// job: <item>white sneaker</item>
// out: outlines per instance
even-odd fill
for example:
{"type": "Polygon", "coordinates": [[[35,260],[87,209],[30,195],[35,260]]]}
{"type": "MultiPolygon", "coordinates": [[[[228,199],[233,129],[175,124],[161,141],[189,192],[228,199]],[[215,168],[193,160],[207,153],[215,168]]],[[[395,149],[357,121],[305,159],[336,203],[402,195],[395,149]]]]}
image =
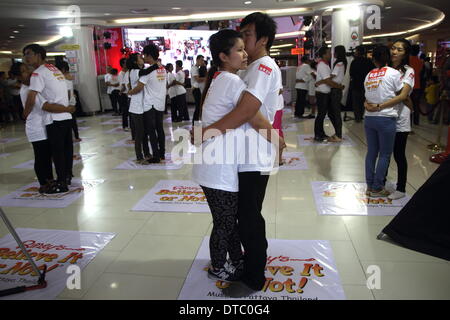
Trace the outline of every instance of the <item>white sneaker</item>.
{"type": "Polygon", "coordinates": [[[392,200],[397,200],[402,198],[405,197],[406,194],[402,192],[399,191],[395,191],[395,192],[389,195],[388,198],[392,200]]]}

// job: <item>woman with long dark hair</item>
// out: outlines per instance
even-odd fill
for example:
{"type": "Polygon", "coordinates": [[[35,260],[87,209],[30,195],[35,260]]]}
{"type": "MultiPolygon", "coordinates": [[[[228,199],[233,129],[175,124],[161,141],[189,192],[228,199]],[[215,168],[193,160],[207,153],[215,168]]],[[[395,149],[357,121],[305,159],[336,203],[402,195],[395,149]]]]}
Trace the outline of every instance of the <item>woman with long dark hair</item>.
{"type": "Polygon", "coordinates": [[[407,98],[407,94],[403,91],[398,97],[396,93],[402,90],[403,86],[400,72],[388,66],[390,62],[390,51],[388,47],[384,46],[379,46],[374,49],[373,54],[373,61],[376,67],[365,77],[365,93],[366,101],[370,104],[366,108],[367,111],[364,123],[368,148],[365,163],[365,168],[367,188],[367,195],[374,197],[385,197],[389,196],[389,192],[385,190],[384,185],[385,176],[387,171],[394,144],[396,131],[396,123],[398,115],[398,109],[397,104],[407,98]]]}
{"type": "Polygon", "coordinates": [[[335,60],[331,74],[333,82],[342,86],[340,87],[331,87],[331,98],[330,109],[328,113],[330,119],[332,123],[335,130],[335,134],[327,140],[333,142],[342,142],[342,127],[341,106],[341,102],[343,94],[343,87],[342,85],[347,68],[347,64],[346,51],[344,46],[339,45],[334,48],[334,54],[335,60]]]}

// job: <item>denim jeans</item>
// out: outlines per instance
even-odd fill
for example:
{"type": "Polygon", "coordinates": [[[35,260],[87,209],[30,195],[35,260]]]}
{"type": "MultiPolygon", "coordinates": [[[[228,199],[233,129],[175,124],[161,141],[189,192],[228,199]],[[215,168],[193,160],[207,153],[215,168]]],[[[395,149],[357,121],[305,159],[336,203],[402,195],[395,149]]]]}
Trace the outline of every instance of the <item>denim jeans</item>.
{"type": "Polygon", "coordinates": [[[384,180],[389,164],[394,145],[396,132],[396,117],[365,116],[364,123],[368,149],[365,161],[366,184],[368,188],[378,191],[384,188],[384,180]]]}

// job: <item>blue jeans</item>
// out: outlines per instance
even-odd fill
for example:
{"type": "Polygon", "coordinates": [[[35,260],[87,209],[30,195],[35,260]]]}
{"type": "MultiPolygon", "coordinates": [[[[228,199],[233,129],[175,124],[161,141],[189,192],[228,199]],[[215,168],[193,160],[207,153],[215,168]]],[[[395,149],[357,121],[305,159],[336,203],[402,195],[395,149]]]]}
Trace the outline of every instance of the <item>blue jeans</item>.
{"type": "Polygon", "coordinates": [[[368,150],[365,162],[365,170],[367,187],[373,190],[378,191],[384,188],[384,180],[389,164],[395,140],[396,130],[396,118],[392,117],[366,116],[364,121],[368,150]]]}

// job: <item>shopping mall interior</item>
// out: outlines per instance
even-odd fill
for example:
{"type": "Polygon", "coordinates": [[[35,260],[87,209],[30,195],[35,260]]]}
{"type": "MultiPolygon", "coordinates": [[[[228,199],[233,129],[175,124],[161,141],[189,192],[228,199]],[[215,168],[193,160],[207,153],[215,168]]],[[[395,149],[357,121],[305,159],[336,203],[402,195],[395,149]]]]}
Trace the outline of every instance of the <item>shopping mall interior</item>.
{"type": "MultiPolygon", "coordinates": [[[[450,300],[450,241],[448,192],[450,188],[450,3],[446,0],[351,0],[335,1],[313,0],[174,0],[84,1],[22,0],[15,2],[2,0],[0,15],[0,237],[0,299],[95,300],[210,300],[239,298],[247,300],[450,300]],[[256,101],[266,122],[283,133],[285,145],[280,165],[267,174],[260,207],[255,212],[264,219],[262,227],[258,229],[241,202],[254,203],[253,193],[243,187],[244,175],[235,168],[240,190],[214,189],[236,195],[238,201],[233,226],[241,239],[261,228],[267,243],[263,256],[265,281],[259,288],[239,297],[227,294],[227,290],[258,273],[252,263],[256,240],[241,240],[243,260],[233,261],[227,236],[219,232],[220,214],[233,210],[223,195],[218,205],[193,174],[195,167],[209,170],[208,164],[192,164],[202,146],[189,138],[198,125],[207,126],[208,107],[237,93],[217,91],[220,73],[208,82],[210,67],[218,65],[209,38],[224,29],[243,30],[255,25],[255,48],[260,42],[263,55],[256,56],[242,31],[249,68],[242,72],[242,96],[226,113],[242,109],[246,93],[256,101]],[[151,97],[150,82],[135,82],[143,86],[140,120],[131,108],[135,93],[129,63],[133,57],[144,57],[144,69],[155,67],[156,80],[175,79],[175,85],[163,82],[163,109],[145,109],[147,94],[151,97]],[[278,92],[279,106],[271,106],[252,93],[265,88],[251,79],[276,76],[281,87],[265,86],[278,92]],[[387,77],[390,72],[400,79],[385,100],[369,101],[375,83],[371,77],[387,77]],[[248,15],[258,11],[277,25],[270,50],[267,45],[266,28],[255,22],[245,25],[248,15]],[[56,169],[43,185],[37,142],[48,141],[47,157],[56,169]],[[70,96],[52,100],[52,83],[62,75],[70,96]],[[397,119],[397,128],[386,139],[384,126],[376,127],[373,118],[397,119]],[[398,54],[406,54],[412,81],[408,83],[394,60],[398,54]],[[362,75],[360,91],[356,87],[356,74],[364,72],[354,62],[362,60],[374,64],[362,75]],[[222,242],[228,261],[218,270],[213,261],[222,242]],[[60,136],[53,125],[68,121],[69,143],[60,136]],[[399,130],[400,109],[408,110],[406,130],[399,130]],[[153,157],[143,160],[140,149],[148,140],[153,157]],[[74,108],[71,112],[43,110],[46,105],[74,108]],[[401,96],[406,87],[405,99],[382,109],[389,99],[401,96]],[[382,191],[367,186],[384,175],[382,191]],[[214,101],[200,84],[200,79],[208,83],[206,91],[224,96],[214,101]],[[385,64],[377,64],[384,47],[389,54],[385,64]],[[375,148],[378,161],[371,170],[369,158],[375,148]],[[337,84],[336,66],[344,65],[341,81],[337,84]],[[274,64],[270,67],[262,63],[252,69],[253,61],[260,59],[274,64]],[[32,133],[39,127],[45,137],[36,140],[32,133]],[[159,49],[157,57],[145,53],[148,47],[159,49]],[[261,111],[274,108],[275,119],[261,111]],[[26,285],[12,295],[7,289],[26,285]],[[68,114],[64,121],[55,120],[58,114],[68,114]],[[59,158],[70,153],[70,164],[59,158]],[[66,167],[74,168],[59,181],[66,167]],[[344,46],[343,59],[335,48],[344,46]],[[364,118],[354,110],[366,110],[364,118]],[[171,94],[173,86],[183,93],[171,94]],[[181,117],[183,103],[188,115],[181,117]],[[388,109],[397,115],[382,115],[388,109]],[[251,227],[242,226],[248,217],[251,227]],[[318,125],[325,135],[318,137],[318,125]],[[332,91],[319,91],[326,85],[332,91]],[[330,105],[322,104],[326,95],[330,105]],[[224,279],[216,270],[227,273],[224,279]],[[182,146],[183,154],[174,154],[182,146]]],[[[258,190],[260,178],[246,185],[258,190]]],[[[221,51],[222,68],[230,51],[221,51]]],[[[377,90],[392,80],[378,80],[377,90]]]]}

